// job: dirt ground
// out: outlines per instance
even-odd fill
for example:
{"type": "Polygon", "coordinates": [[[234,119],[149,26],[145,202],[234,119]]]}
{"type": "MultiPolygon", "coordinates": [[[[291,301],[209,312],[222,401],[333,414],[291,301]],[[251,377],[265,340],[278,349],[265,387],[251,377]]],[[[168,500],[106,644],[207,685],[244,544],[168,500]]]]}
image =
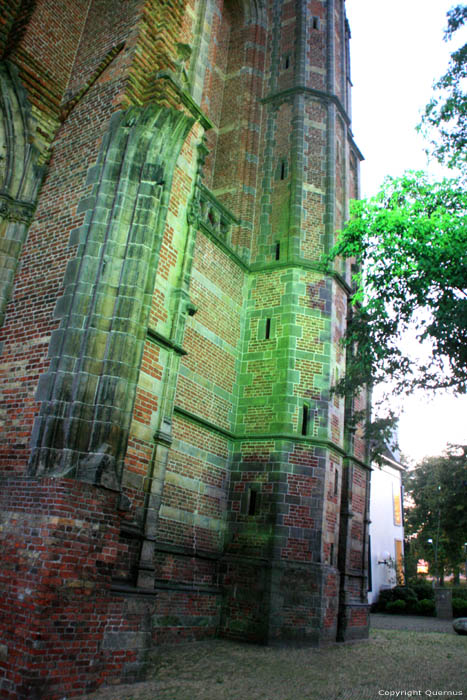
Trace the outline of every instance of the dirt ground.
{"type": "MultiPolygon", "coordinates": [[[[452,633],[451,623],[431,620],[430,631],[410,631],[406,629],[375,629],[379,622],[375,618],[369,641],[352,644],[337,645],[321,649],[282,649],[249,645],[219,640],[160,647],[154,657],[150,677],[146,682],[132,685],[108,687],[85,697],[96,700],[377,700],[384,698],[467,696],[467,636],[460,636],[452,633]]],[[[384,626],[384,619],[378,626],[384,626]]]]}

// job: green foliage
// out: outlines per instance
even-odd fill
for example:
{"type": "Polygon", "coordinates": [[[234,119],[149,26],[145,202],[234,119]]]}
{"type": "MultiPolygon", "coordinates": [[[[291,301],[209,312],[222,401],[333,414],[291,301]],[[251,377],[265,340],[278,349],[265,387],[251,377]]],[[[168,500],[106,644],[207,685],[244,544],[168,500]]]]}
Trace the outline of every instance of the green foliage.
{"type": "Polygon", "coordinates": [[[424,173],[410,172],[399,178],[387,178],[380,192],[374,198],[352,202],[351,216],[326,261],[327,265],[340,256],[354,260],[354,280],[353,313],[345,338],[348,359],[346,374],[337,387],[339,394],[356,395],[361,387],[390,379],[394,393],[403,393],[419,387],[432,389],[451,388],[460,393],[467,390],[467,193],[455,179],[432,184],[424,173]],[[426,360],[420,360],[404,350],[402,340],[407,331],[415,327],[418,341],[429,341],[431,348],[426,360]]]}
{"type": "Polygon", "coordinates": [[[405,532],[410,541],[410,545],[419,558],[423,558],[429,562],[432,573],[441,575],[446,571],[458,571],[464,560],[464,545],[467,528],[467,446],[451,447],[445,456],[425,458],[415,469],[404,473],[404,486],[410,504],[405,511],[405,532]]]}
{"type": "Polygon", "coordinates": [[[417,614],[417,609],[418,601],[416,593],[413,588],[400,585],[389,589],[384,589],[380,591],[377,603],[372,606],[373,612],[403,612],[407,614],[417,614]]]}
{"type": "Polygon", "coordinates": [[[380,591],[379,597],[377,603],[372,606],[372,612],[378,612],[430,616],[435,615],[436,609],[435,610],[434,592],[431,586],[424,582],[420,582],[412,587],[408,586],[397,586],[393,588],[380,591]]]}
{"type": "Polygon", "coordinates": [[[420,581],[412,586],[412,590],[413,590],[416,596],[418,601],[428,599],[434,601],[434,592],[433,588],[431,584],[425,581],[420,581]]]}
{"type": "MultiPolygon", "coordinates": [[[[447,71],[434,86],[434,95],[425,110],[420,129],[430,141],[433,155],[441,162],[451,167],[458,167],[465,171],[467,152],[467,98],[463,82],[467,76],[467,44],[465,44],[452,53],[447,71]]],[[[467,5],[457,5],[447,13],[448,25],[444,36],[445,40],[450,40],[459,28],[463,26],[467,19],[467,5]]]]}
{"type": "Polygon", "coordinates": [[[399,614],[408,612],[406,611],[407,605],[405,601],[400,599],[396,599],[398,600],[391,601],[387,603],[385,611],[388,613],[394,613],[399,614]]]}
{"type": "Polygon", "coordinates": [[[454,587],[452,590],[452,594],[453,598],[463,599],[466,604],[467,602],[467,588],[463,587],[454,587]]]}
{"type": "Polygon", "coordinates": [[[404,586],[397,586],[391,590],[393,590],[393,600],[405,600],[407,608],[414,607],[417,601],[417,597],[415,593],[412,588],[404,586]]]}
{"type": "Polygon", "coordinates": [[[467,616],[467,600],[458,597],[452,599],[452,603],[453,613],[454,617],[462,617],[467,616]]]}
{"type": "Polygon", "coordinates": [[[416,605],[416,614],[427,616],[434,616],[436,612],[436,609],[434,600],[427,598],[425,598],[418,601],[416,605]]]}

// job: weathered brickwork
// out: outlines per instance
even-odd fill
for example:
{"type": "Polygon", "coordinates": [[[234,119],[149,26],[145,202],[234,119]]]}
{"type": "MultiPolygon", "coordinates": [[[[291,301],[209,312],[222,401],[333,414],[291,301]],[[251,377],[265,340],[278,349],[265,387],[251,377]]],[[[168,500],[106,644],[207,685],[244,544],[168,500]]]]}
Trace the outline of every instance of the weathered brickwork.
{"type": "MultiPolygon", "coordinates": [[[[46,480],[15,479],[4,482],[1,516],[1,534],[3,558],[1,578],[3,591],[9,592],[1,597],[2,645],[4,643],[2,697],[47,697],[52,699],[62,697],[64,692],[75,695],[97,687],[108,673],[104,637],[112,622],[109,618],[110,589],[113,567],[117,553],[118,519],[116,496],[72,480],[46,480]],[[45,667],[51,670],[44,675],[45,667]],[[71,648],[76,650],[70,657],[71,648]]],[[[124,648],[112,662],[117,668],[134,659],[135,651],[124,648]]]]}
{"type": "Polygon", "coordinates": [[[2,169],[0,173],[0,412],[1,536],[5,560],[0,577],[0,696],[10,699],[75,697],[106,683],[140,680],[154,645],[222,636],[271,644],[313,644],[366,637],[369,474],[363,428],[349,429],[345,417],[367,407],[365,392],[351,407],[331,391],[345,371],[344,337],[351,280],[349,262],[326,276],[319,263],[348,215],[349,198],[357,197],[359,154],[350,130],[349,29],[339,0],[236,2],[232,0],[14,0],[1,6],[0,63],[2,169]]]}

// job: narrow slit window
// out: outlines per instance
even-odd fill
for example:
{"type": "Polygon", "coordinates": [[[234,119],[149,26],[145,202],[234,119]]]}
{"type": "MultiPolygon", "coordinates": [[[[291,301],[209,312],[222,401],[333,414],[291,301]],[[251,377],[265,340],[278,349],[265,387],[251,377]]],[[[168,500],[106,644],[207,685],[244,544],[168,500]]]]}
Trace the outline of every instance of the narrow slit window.
{"type": "Polygon", "coordinates": [[[334,543],[331,543],[330,546],[330,564],[332,565],[334,562],[334,543]]]}
{"type": "Polygon", "coordinates": [[[309,414],[309,407],[306,403],[303,407],[302,422],[302,428],[301,432],[303,436],[308,434],[309,414]]]}
{"type": "Polygon", "coordinates": [[[250,489],[249,494],[248,515],[254,515],[256,514],[257,504],[257,491],[254,489],[250,489]]]}
{"type": "Polygon", "coordinates": [[[280,174],[280,179],[283,180],[285,179],[286,175],[286,161],[284,160],[281,161],[280,174]]]}
{"type": "Polygon", "coordinates": [[[277,242],[275,248],[275,259],[278,260],[280,259],[280,244],[281,243],[277,242]]]}
{"type": "Polygon", "coordinates": [[[336,469],[335,473],[334,482],[334,495],[337,495],[338,491],[339,479],[339,473],[336,469]]]}
{"type": "Polygon", "coordinates": [[[270,339],[271,327],[271,318],[267,318],[266,320],[265,329],[265,339],[270,339]]]}
{"type": "Polygon", "coordinates": [[[319,17],[314,16],[312,21],[312,25],[313,29],[319,30],[320,28],[320,22],[319,17]]]}
{"type": "Polygon", "coordinates": [[[290,56],[288,55],[286,55],[284,59],[284,69],[288,69],[290,66],[290,56]]]}

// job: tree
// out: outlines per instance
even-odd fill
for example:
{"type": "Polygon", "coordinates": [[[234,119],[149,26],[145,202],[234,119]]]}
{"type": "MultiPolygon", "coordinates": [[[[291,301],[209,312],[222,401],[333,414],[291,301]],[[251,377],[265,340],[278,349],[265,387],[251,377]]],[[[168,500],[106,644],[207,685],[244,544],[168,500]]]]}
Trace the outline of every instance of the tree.
{"type": "Polygon", "coordinates": [[[355,394],[362,386],[390,379],[392,391],[401,393],[420,387],[432,389],[449,388],[463,394],[467,387],[467,194],[455,179],[432,184],[424,173],[409,173],[399,178],[387,178],[380,192],[374,198],[352,202],[351,215],[330,255],[328,261],[340,256],[353,259],[355,292],[353,298],[354,311],[344,341],[348,350],[347,372],[337,388],[343,394],[355,394]],[[432,348],[425,359],[416,357],[403,345],[404,334],[414,327],[419,341],[429,341],[432,348]]]}
{"type": "Polygon", "coordinates": [[[409,502],[405,512],[405,533],[417,555],[429,561],[432,572],[442,580],[445,572],[452,571],[458,576],[464,555],[463,545],[466,540],[467,528],[467,446],[450,446],[445,456],[425,458],[422,463],[404,475],[404,486],[409,502]]]}
{"type": "MultiPolygon", "coordinates": [[[[467,43],[453,53],[447,71],[434,85],[435,94],[425,109],[420,129],[431,143],[433,155],[441,162],[451,167],[459,167],[465,174],[465,167],[467,163],[467,97],[463,83],[467,76],[467,43]]],[[[447,13],[448,24],[444,34],[444,38],[447,42],[467,22],[467,5],[457,5],[447,13]]]]}

